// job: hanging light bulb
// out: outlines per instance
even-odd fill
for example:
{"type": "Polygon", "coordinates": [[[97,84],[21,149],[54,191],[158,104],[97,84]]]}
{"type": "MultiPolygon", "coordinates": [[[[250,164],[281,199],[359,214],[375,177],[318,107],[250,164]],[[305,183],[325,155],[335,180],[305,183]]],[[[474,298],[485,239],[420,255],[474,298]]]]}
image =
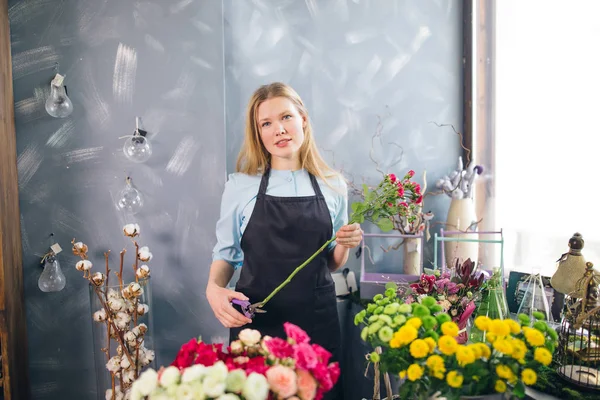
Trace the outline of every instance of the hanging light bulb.
{"type": "Polygon", "coordinates": [[[45,103],[45,108],[49,115],[56,118],[63,118],[69,116],[73,111],[73,105],[66,92],[66,88],[63,84],[64,76],[57,73],[51,84],[51,92],[45,103]]]}
{"type": "Polygon", "coordinates": [[[116,205],[119,210],[126,211],[132,214],[135,214],[140,211],[143,205],[143,199],[140,192],[132,186],[130,177],[127,177],[126,181],[126,185],[124,189],[120,192],[118,200],[116,205]]]}
{"type": "MultiPolygon", "coordinates": [[[[38,280],[38,286],[41,291],[46,292],[57,292],[63,290],[66,284],[66,278],[60,266],[57,255],[62,250],[57,242],[51,245],[51,250],[46,254],[42,260],[44,264],[44,269],[38,280]]],[[[51,234],[51,239],[53,235],[51,234]]]]}
{"type": "Polygon", "coordinates": [[[152,153],[152,148],[150,143],[146,136],[147,132],[139,128],[139,118],[136,116],[136,129],[133,135],[127,137],[123,147],[123,151],[125,155],[129,160],[138,163],[146,162],[150,157],[152,153]]]}

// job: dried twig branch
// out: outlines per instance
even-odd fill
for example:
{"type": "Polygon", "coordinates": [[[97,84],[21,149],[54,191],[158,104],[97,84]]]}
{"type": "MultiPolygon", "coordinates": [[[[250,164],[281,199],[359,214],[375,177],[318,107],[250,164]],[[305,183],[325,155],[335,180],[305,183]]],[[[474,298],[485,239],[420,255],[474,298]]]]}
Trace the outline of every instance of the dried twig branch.
{"type": "Polygon", "coordinates": [[[456,225],[450,224],[446,222],[437,221],[432,224],[432,226],[437,225],[443,225],[444,227],[445,228],[450,227],[454,229],[458,232],[462,232],[465,233],[469,232],[472,228],[476,227],[482,222],[483,218],[481,218],[477,221],[473,221],[468,227],[463,230],[459,229],[456,225]]]}
{"type": "Polygon", "coordinates": [[[450,126],[453,130],[455,134],[459,135],[460,144],[461,148],[466,151],[466,161],[467,161],[466,165],[470,164],[470,158],[471,150],[465,147],[464,144],[464,138],[462,133],[457,131],[453,125],[451,124],[439,124],[433,121],[429,121],[439,127],[446,127],[450,126]]]}
{"type": "Polygon", "coordinates": [[[119,277],[119,283],[120,289],[122,292],[123,288],[123,278],[122,280],[123,274],[124,258],[126,251],[124,248],[120,253],[120,265],[119,272],[117,276],[119,277]]]}

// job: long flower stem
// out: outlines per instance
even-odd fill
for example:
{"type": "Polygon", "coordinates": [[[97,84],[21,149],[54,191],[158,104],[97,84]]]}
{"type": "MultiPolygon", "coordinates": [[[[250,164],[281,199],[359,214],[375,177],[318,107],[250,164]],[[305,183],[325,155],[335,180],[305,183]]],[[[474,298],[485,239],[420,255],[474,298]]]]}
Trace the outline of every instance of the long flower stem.
{"type": "Polygon", "coordinates": [[[324,244],[310,257],[293,271],[284,282],[283,282],[276,288],[260,303],[261,307],[265,305],[269,300],[288,284],[289,284],[293,277],[299,272],[307,265],[320,253],[331,243],[336,240],[337,236],[335,236],[324,244]]]}
{"type": "MultiPolygon", "coordinates": [[[[299,272],[315,258],[319,254],[330,244],[337,239],[337,235],[330,239],[324,244],[312,255],[304,262],[293,271],[284,282],[283,282],[268,295],[263,301],[259,303],[261,308],[274,296],[289,283],[295,275],[299,272]]],[[[353,213],[348,224],[352,224],[358,222],[357,218],[353,213]]]]}

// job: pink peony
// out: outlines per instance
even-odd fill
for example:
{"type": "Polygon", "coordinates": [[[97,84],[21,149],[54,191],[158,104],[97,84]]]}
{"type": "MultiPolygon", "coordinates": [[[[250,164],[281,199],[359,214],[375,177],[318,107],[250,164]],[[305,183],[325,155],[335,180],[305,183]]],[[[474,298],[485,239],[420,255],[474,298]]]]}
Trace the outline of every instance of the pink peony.
{"type": "Polygon", "coordinates": [[[266,358],[262,356],[258,356],[249,359],[247,363],[243,367],[243,368],[248,376],[253,372],[263,375],[265,374],[269,367],[266,363],[266,358]]]}
{"type": "Polygon", "coordinates": [[[395,175],[396,174],[390,174],[388,175],[389,177],[391,182],[396,182],[397,178],[395,175]]]}
{"type": "Polygon", "coordinates": [[[312,400],[315,398],[317,390],[317,383],[313,376],[306,370],[299,369],[296,370],[297,376],[297,381],[298,395],[301,400],[312,400]]]}
{"type": "Polygon", "coordinates": [[[315,352],[320,363],[327,364],[332,355],[331,353],[321,346],[317,344],[312,344],[312,347],[315,352]]]}
{"type": "Polygon", "coordinates": [[[271,354],[277,358],[287,358],[293,356],[293,349],[291,345],[285,340],[281,338],[274,338],[267,340],[265,340],[263,344],[267,351],[271,354]]]}
{"type": "Polygon", "coordinates": [[[288,322],[284,322],[284,328],[287,336],[291,339],[296,343],[308,343],[310,340],[310,338],[306,332],[298,326],[288,322]]]}
{"type": "Polygon", "coordinates": [[[310,370],[316,367],[318,363],[317,355],[309,343],[302,343],[294,346],[294,357],[296,361],[296,366],[303,369],[310,370]]]}
{"type": "Polygon", "coordinates": [[[175,366],[181,369],[186,368],[192,365],[196,356],[196,353],[199,348],[199,344],[196,339],[192,339],[183,345],[182,345],[175,359],[170,365],[175,366]]]}
{"type": "Polygon", "coordinates": [[[278,394],[280,398],[287,398],[295,394],[298,391],[295,372],[291,368],[281,365],[275,365],[267,370],[265,375],[269,384],[270,388],[274,393],[278,394]]]}
{"type": "Polygon", "coordinates": [[[340,366],[339,368],[339,363],[335,362],[330,364],[329,363],[328,369],[331,381],[335,386],[335,384],[338,380],[341,373],[340,366]]]}
{"type": "Polygon", "coordinates": [[[332,381],[332,377],[326,365],[322,364],[318,364],[312,370],[313,375],[319,384],[320,388],[326,392],[332,389],[335,383],[332,381]]]}

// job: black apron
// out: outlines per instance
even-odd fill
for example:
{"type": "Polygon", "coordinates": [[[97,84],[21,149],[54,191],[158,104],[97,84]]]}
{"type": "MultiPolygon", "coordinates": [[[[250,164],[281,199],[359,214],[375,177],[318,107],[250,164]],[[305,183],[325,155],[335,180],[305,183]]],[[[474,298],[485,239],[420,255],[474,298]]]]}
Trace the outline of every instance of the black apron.
{"type": "MultiPolygon", "coordinates": [[[[261,301],[286,279],[293,270],[304,262],[327,241],[332,238],[333,228],[329,210],[315,177],[309,174],[315,195],[299,197],[277,197],[266,195],[270,172],[268,167],[262,177],[253,212],[241,240],[244,259],[240,277],[235,290],[242,293],[253,303],[261,301]]],[[[246,328],[257,329],[264,335],[286,338],[283,323],[287,321],[297,325],[306,331],[311,338],[311,342],[319,344],[332,353],[332,361],[339,361],[341,338],[334,283],[328,267],[328,252],[326,248],[293,278],[290,283],[273,297],[263,308],[267,313],[256,314],[252,323],[239,328],[230,328],[230,341],[237,339],[239,332],[246,328]]],[[[338,383],[325,399],[341,399],[341,377],[338,383]]]]}

